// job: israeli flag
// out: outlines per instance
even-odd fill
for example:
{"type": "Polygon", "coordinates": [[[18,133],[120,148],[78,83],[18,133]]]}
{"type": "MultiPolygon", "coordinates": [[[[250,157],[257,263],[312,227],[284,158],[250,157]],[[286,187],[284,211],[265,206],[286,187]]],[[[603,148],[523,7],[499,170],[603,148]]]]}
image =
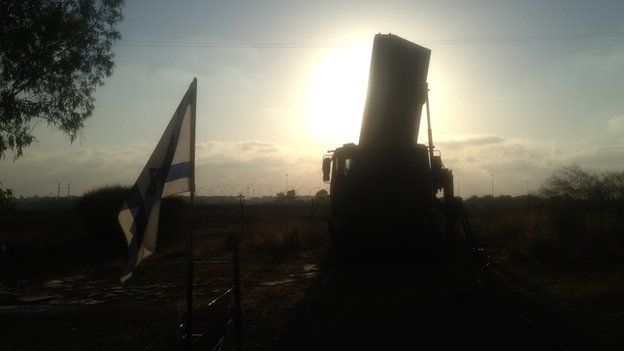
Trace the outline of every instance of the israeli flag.
{"type": "Polygon", "coordinates": [[[141,261],[155,252],[156,247],[160,207],[162,198],[184,192],[195,192],[194,178],[195,121],[197,81],[195,77],[189,88],[164,132],[161,138],[131,191],[131,195],[122,206],[118,216],[118,220],[127,240],[129,256],[121,275],[121,282],[125,281],[131,277],[135,268],[141,261]]]}

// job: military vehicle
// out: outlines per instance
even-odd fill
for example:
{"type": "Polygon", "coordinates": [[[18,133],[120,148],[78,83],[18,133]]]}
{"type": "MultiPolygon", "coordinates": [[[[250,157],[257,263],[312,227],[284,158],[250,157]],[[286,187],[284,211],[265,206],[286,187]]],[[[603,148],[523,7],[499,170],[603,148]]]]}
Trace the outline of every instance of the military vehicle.
{"type": "Polygon", "coordinates": [[[444,168],[439,151],[434,149],[429,112],[427,75],[431,53],[428,49],[391,34],[377,34],[374,39],[370,69],[367,95],[360,132],[359,144],[349,143],[328,152],[322,161],[323,180],[330,183],[331,205],[329,227],[333,246],[339,251],[361,251],[368,252],[382,248],[399,249],[440,252],[454,231],[456,217],[452,170],[444,168]],[[422,111],[425,105],[427,111],[428,145],[417,143],[422,111]]]}

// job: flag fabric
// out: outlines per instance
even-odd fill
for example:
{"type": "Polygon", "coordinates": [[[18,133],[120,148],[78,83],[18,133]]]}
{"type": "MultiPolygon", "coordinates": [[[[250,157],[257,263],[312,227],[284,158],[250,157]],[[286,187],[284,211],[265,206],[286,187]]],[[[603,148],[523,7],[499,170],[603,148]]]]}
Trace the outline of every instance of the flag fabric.
{"type": "Polygon", "coordinates": [[[122,206],[118,216],[118,220],[127,240],[129,257],[121,273],[121,282],[125,281],[131,277],[135,268],[141,261],[155,252],[161,199],[176,194],[195,190],[194,175],[195,125],[197,81],[195,77],[185,95],[133,187],[130,196],[122,206]]]}

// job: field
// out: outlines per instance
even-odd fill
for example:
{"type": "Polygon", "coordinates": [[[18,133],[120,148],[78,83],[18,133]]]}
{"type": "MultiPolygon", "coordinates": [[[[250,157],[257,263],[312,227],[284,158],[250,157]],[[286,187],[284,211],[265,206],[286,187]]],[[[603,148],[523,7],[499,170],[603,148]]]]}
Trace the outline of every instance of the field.
{"type": "MultiPolygon", "coordinates": [[[[15,213],[9,218],[5,217],[1,240],[7,247],[2,257],[0,295],[1,350],[110,350],[129,350],[144,349],[159,337],[175,339],[179,333],[176,326],[184,320],[186,271],[185,257],[188,228],[185,222],[160,229],[164,243],[157,253],[141,265],[135,277],[125,284],[118,282],[124,256],[118,252],[118,242],[105,242],[84,232],[85,226],[76,211],[15,213]]],[[[253,349],[271,349],[297,303],[318,271],[326,236],[326,207],[318,206],[313,211],[317,214],[312,226],[310,204],[248,207],[246,216],[251,226],[242,233],[241,258],[246,345],[253,349]]],[[[200,206],[196,209],[195,252],[197,259],[195,277],[196,317],[202,319],[210,314],[202,311],[206,304],[232,285],[231,253],[227,238],[236,231],[240,221],[240,207],[235,205],[220,206],[200,206]]]]}
{"type": "MultiPolygon", "coordinates": [[[[472,222],[494,264],[488,269],[481,269],[464,248],[459,248],[451,265],[327,268],[327,203],[294,202],[247,205],[244,212],[248,225],[239,230],[241,214],[239,205],[197,205],[195,213],[195,315],[199,323],[222,311],[209,310],[208,303],[232,286],[231,234],[241,234],[241,266],[244,348],[253,350],[288,349],[390,349],[402,345],[432,349],[476,348],[485,349],[617,349],[624,345],[622,303],[624,266],[618,258],[619,241],[608,235],[619,223],[607,214],[584,213],[582,236],[589,230],[596,238],[564,242],[554,214],[545,203],[527,206],[519,199],[470,199],[465,203],[472,222]]],[[[1,216],[0,242],[3,246],[0,269],[0,350],[122,350],[157,349],[158,344],[174,344],[182,332],[176,327],[184,320],[186,269],[185,260],[188,214],[184,209],[162,221],[159,251],[140,266],[135,277],[123,285],[118,280],[123,260],[123,239],[117,235],[94,235],[83,215],[73,209],[24,211],[1,216]]],[[[225,346],[231,349],[233,337],[230,329],[225,346]]]]}

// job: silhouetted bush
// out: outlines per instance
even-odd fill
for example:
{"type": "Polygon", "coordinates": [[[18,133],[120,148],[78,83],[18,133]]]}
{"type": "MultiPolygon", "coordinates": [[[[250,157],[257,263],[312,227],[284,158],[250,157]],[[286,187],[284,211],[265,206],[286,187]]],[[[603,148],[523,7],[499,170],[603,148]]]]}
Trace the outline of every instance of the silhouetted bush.
{"type": "Polygon", "coordinates": [[[89,236],[98,241],[98,245],[99,251],[113,251],[117,253],[123,253],[126,249],[126,242],[122,231],[118,223],[117,219],[119,211],[123,203],[129,196],[131,188],[127,186],[114,185],[116,186],[107,186],[89,191],[84,194],[77,204],[77,209],[82,219],[89,236]]]}
{"type": "MultiPolygon", "coordinates": [[[[116,185],[102,187],[88,192],[78,201],[77,209],[89,234],[93,239],[98,241],[98,247],[100,251],[107,251],[117,253],[126,253],[127,245],[124,234],[118,223],[118,215],[121,207],[130,194],[131,187],[116,185]]],[[[175,226],[180,222],[181,212],[185,206],[183,199],[179,197],[164,198],[161,204],[158,245],[167,244],[177,238],[171,233],[175,231],[175,226]]]]}
{"type": "Polygon", "coordinates": [[[183,196],[174,196],[163,199],[161,203],[158,240],[158,246],[166,246],[179,241],[185,241],[187,236],[181,234],[188,231],[190,220],[187,209],[188,205],[183,196]]]}

